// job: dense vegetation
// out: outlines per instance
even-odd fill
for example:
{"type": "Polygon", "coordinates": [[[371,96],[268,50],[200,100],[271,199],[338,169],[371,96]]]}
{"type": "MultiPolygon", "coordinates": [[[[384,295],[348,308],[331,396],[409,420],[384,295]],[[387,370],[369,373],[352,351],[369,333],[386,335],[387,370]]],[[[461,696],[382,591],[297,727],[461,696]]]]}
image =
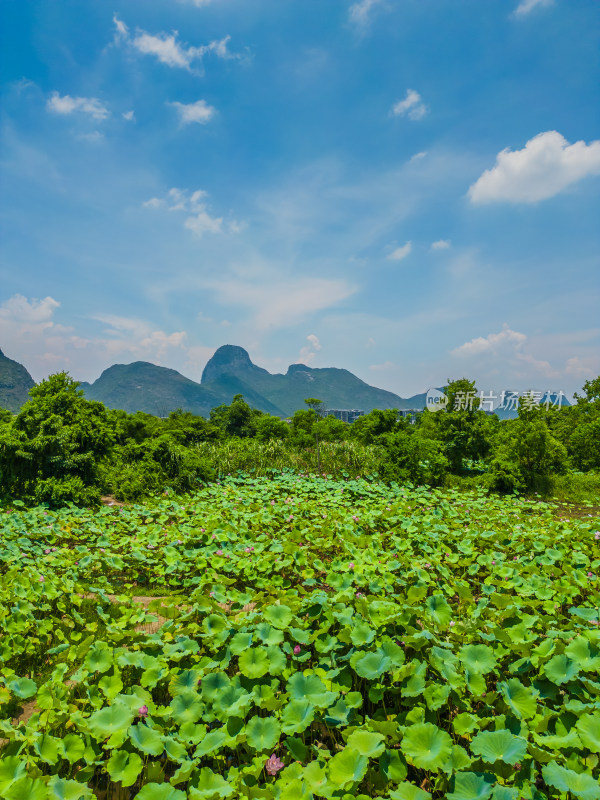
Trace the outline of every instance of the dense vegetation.
{"type": "Polygon", "coordinates": [[[520,405],[518,419],[502,421],[478,408],[478,401],[463,409],[457,399],[476,389],[467,379],[448,382],[449,405],[438,413],[422,412],[414,422],[399,418],[395,410],[373,411],[351,425],[320,415],[319,400],[310,400],[307,408],[296,411],[289,422],[251,408],[241,395],[211,411],[209,420],[179,410],[162,419],[140,412],[133,414],[108,409],[101,403],[86,400],[73,379],[60,372],[30,389],[30,399],[16,415],[0,411],[0,497],[58,506],[67,501],[96,505],[104,493],[129,502],[170,489],[177,492],[188,491],[220,476],[242,470],[258,475],[285,468],[343,476],[350,474],[378,476],[386,482],[410,482],[414,484],[480,486],[500,492],[553,493],[591,498],[600,494],[600,378],[587,382],[575,406],[560,408],[520,405]]]}
{"type": "Polygon", "coordinates": [[[163,497],[149,504],[97,510],[26,508],[18,502],[0,518],[0,797],[10,800],[57,798],[169,800],[360,798],[479,800],[599,799],[600,698],[600,518],[558,519],[550,505],[445,489],[408,489],[354,478],[339,481],[290,473],[266,478],[228,478],[183,498],[163,497]]]}

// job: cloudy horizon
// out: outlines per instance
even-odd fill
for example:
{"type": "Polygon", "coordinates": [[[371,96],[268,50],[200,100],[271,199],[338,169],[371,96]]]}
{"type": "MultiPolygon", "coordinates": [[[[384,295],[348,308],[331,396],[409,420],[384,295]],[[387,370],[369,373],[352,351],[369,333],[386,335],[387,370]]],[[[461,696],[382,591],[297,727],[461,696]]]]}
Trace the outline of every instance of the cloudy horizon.
{"type": "Polygon", "coordinates": [[[600,372],[599,268],[600,108],[597,10],[592,0],[494,0],[459,4],[336,0],[311,8],[297,0],[284,4],[235,0],[123,1],[109,10],[96,3],[35,0],[2,8],[3,29],[11,31],[4,52],[1,129],[0,350],[26,366],[36,380],[65,368],[78,380],[94,381],[110,364],[143,360],[174,368],[196,381],[214,350],[227,343],[243,346],[257,365],[283,373],[291,363],[346,368],[371,384],[407,397],[460,376],[476,379],[479,390],[556,390],[571,394],[600,372]]]}

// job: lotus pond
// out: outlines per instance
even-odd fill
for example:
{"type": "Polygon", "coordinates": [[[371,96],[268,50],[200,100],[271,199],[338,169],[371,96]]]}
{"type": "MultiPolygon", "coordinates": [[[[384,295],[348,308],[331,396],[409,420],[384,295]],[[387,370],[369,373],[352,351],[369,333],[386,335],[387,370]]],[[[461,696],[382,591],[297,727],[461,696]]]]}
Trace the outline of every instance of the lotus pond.
{"type": "Polygon", "coordinates": [[[146,505],[53,511],[13,507],[0,516],[0,797],[10,800],[103,798],[151,800],[365,798],[477,800],[600,799],[600,518],[559,519],[553,506],[518,499],[385,485],[363,479],[332,480],[289,473],[261,479],[231,478],[184,498],[164,496],[146,505]]]}

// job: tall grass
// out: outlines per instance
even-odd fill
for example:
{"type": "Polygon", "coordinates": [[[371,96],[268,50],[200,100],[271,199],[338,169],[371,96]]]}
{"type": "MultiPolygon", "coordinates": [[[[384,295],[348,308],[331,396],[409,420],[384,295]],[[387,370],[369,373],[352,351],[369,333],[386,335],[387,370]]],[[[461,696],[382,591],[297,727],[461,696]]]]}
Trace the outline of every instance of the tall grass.
{"type": "MultiPolygon", "coordinates": [[[[234,473],[239,470],[262,476],[273,470],[293,469],[300,472],[317,472],[318,466],[316,446],[310,449],[296,448],[284,442],[275,440],[260,442],[254,439],[230,439],[220,443],[202,443],[198,445],[198,453],[207,460],[220,476],[234,473]]],[[[319,459],[321,473],[336,475],[344,473],[359,475],[374,475],[378,472],[384,456],[383,448],[374,446],[366,446],[350,441],[319,443],[319,459]]]]}

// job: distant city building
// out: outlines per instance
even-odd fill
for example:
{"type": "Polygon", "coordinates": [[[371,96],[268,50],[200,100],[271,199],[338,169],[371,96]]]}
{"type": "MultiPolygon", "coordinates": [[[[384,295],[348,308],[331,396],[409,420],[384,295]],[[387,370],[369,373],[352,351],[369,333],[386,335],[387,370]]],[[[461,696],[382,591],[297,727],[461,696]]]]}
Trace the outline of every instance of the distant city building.
{"type": "Polygon", "coordinates": [[[332,416],[339,420],[349,423],[352,423],[365,414],[364,410],[350,409],[328,409],[324,412],[326,416],[332,416]]]}
{"type": "Polygon", "coordinates": [[[398,416],[401,418],[407,418],[411,422],[415,422],[418,414],[422,413],[423,409],[411,409],[398,409],[398,416]]]}

